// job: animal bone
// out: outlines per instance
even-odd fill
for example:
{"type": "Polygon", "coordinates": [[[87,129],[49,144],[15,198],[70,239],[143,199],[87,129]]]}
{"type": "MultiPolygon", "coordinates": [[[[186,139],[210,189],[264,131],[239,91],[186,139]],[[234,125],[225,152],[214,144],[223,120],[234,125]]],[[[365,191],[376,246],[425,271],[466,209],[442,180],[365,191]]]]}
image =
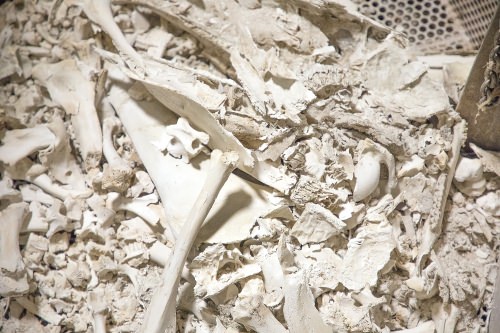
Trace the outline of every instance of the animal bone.
{"type": "Polygon", "coordinates": [[[431,215],[426,222],[423,229],[423,235],[416,262],[416,271],[417,275],[420,275],[424,267],[425,261],[442,231],[442,222],[444,217],[444,213],[446,205],[446,200],[449,193],[460,154],[460,148],[464,142],[466,129],[464,120],[463,120],[453,126],[453,138],[451,148],[450,157],[448,161],[448,170],[447,174],[442,174],[436,185],[438,198],[435,203],[437,213],[433,211],[431,215]]]}
{"type": "Polygon", "coordinates": [[[93,21],[99,24],[102,29],[111,37],[117,49],[123,52],[132,62],[131,64],[135,67],[144,67],[142,59],[138,53],[132,48],[123,35],[118,26],[115,22],[111,10],[111,1],[109,0],[98,1],[94,0],[85,0],[82,4],[86,15],[93,21]]]}
{"type": "Polygon", "coordinates": [[[109,192],[106,202],[106,207],[115,211],[116,212],[122,210],[130,211],[145,220],[149,224],[153,226],[159,223],[160,217],[156,211],[152,209],[149,205],[158,202],[154,195],[153,196],[149,195],[138,198],[132,199],[124,197],[118,193],[114,192],[109,192]]]}
{"type": "Polygon", "coordinates": [[[287,247],[284,235],[282,235],[278,245],[278,254],[284,277],[284,288],[285,301],[283,311],[290,333],[308,332],[321,333],[333,333],[333,328],[325,324],[315,306],[314,298],[309,287],[304,270],[297,270],[295,266],[295,261],[293,255],[287,247]]]}
{"type": "Polygon", "coordinates": [[[92,310],[93,320],[94,318],[93,327],[93,333],[106,333],[106,317],[108,310],[108,308],[103,298],[104,296],[103,291],[90,291],[88,295],[87,300],[89,305],[92,310]]]}
{"type": "MultiPolygon", "coordinates": [[[[127,190],[130,186],[133,176],[133,171],[128,162],[121,158],[114,147],[113,140],[113,132],[120,127],[120,121],[114,115],[107,112],[103,122],[103,153],[108,163],[104,167],[102,179],[102,188],[106,190],[116,191],[121,193],[127,190]]],[[[112,108],[108,101],[103,101],[103,109],[112,108]]]]}
{"type": "Polygon", "coordinates": [[[231,313],[234,319],[248,328],[258,333],[274,332],[279,333],[286,333],[287,331],[268,308],[262,303],[264,291],[263,281],[259,278],[252,278],[246,282],[242,290],[239,294],[231,313]]]}
{"type": "MultiPolygon", "coordinates": [[[[143,83],[149,92],[165,106],[186,119],[197,128],[210,134],[209,146],[213,149],[219,149],[225,151],[231,150],[237,152],[240,157],[238,167],[263,182],[287,194],[294,182],[293,178],[287,175],[277,167],[267,161],[256,162],[252,153],[239,142],[232,133],[221,126],[210,111],[220,109],[226,97],[199,80],[191,73],[174,66],[147,59],[142,59],[148,75],[144,76],[142,72],[128,69],[122,65],[123,61],[112,54],[101,50],[97,52],[102,56],[120,64],[122,71],[132,78],[143,83]],[[195,80],[195,90],[191,84],[195,80]]],[[[116,110],[119,105],[115,105],[116,110]]]]}
{"type": "Polygon", "coordinates": [[[220,190],[235,167],[238,161],[238,155],[234,152],[223,153],[218,150],[214,150],[211,155],[211,166],[207,174],[207,178],[202,188],[196,204],[193,208],[184,228],[184,232],[178,238],[167,269],[165,268],[162,276],[163,282],[159,290],[153,297],[147,311],[144,323],[141,328],[141,332],[146,333],[162,333],[166,332],[171,333],[175,333],[175,306],[177,290],[182,269],[188,254],[194,242],[196,236],[200,228],[215,200],[220,190]]]}
{"type": "Polygon", "coordinates": [[[365,139],[358,144],[357,150],[361,156],[357,164],[356,164],[354,173],[356,178],[356,184],[353,193],[353,197],[354,201],[361,201],[367,197],[377,188],[380,177],[380,163],[384,163],[388,167],[389,177],[387,185],[389,191],[395,186],[395,165],[394,158],[387,149],[376,143],[368,139],[365,139]]]}
{"type": "Polygon", "coordinates": [[[184,162],[189,163],[190,160],[196,156],[203,150],[204,146],[208,144],[209,140],[209,136],[203,132],[197,131],[190,126],[188,121],[184,118],[180,117],[175,125],[170,125],[166,127],[164,137],[158,142],[153,143],[161,150],[166,150],[171,155],[176,158],[181,158],[184,162]]]}
{"type": "Polygon", "coordinates": [[[3,298],[27,293],[29,288],[27,278],[27,274],[23,260],[20,252],[19,243],[19,232],[24,221],[24,217],[27,211],[28,205],[26,202],[12,204],[0,212],[0,294],[3,298]]]}
{"type": "Polygon", "coordinates": [[[56,139],[54,133],[44,125],[40,125],[30,128],[7,131],[4,138],[2,139],[3,143],[0,147],[0,161],[1,161],[9,165],[14,165],[20,160],[34,152],[44,149],[54,144],[56,139]]]}
{"type": "Polygon", "coordinates": [[[83,158],[85,167],[87,170],[98,166],[102,155],[102,135],[101,128],[94,104],[95,98],[95,84],[90,81],[84,74],[75,60],[70,59],[53,64],[49,64],[39,63],[33,70],[33,76],[45,86],[49,92],[53,101],[61,105],[70,117],[75,133],[76,140],[79,145],[79,150],[83,158]]]}
{"type": "Polygon", "coordinates": [[[291,231],[291,235],[297,238],[301,244],[323,242],[331,237],[340,233],[346,228],[346,224],[343,222],[329,210],[319,205],[312,203],[307,203],[303,212],[296,224],[293,227],[291,231]]]}
{"type": "Polygon", "coordinates": [[[31,301],[26,297],[17,297],[16,300],[19,304],[29,312],[33,314],[38,316],[44,320],[50,323],[55,325],[59,325],[63,319],[63,317],[55,312],[55,310],[47,303],[40,304],[39,302],[35,303],[31,301]]]}
{"type": "Polygon", "coordinates": [[[476,197],[481,195],[485,191],[486,187],[486,180],[483,175],[483,167],[480,159],[473,159],[462,157],[460,157],[457,165],[454,177],[454,183],[461,192],[470,196],[476,197]]]}

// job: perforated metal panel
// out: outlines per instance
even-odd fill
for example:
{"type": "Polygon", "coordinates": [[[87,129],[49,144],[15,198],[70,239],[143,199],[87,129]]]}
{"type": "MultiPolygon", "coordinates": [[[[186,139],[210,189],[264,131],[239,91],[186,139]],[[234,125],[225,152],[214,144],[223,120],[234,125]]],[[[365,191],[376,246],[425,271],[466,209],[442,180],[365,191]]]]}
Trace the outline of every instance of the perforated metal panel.
{"type": "Polygon", "coordinates": [[[449,0],[451,7],[457,12],[467,35],[475,48],[479,48],[483,38],[489,26],[491,18],[492,18],[495,12],[497,4],[497,0],[449,0]]]}
{"type": "Polygon", "coordinates": [[[496,9],[497,0],[353,0],[358,4],[360,12],[396,30],[401,31],[407,34],[412,48],[419,54],[441,53],[445,52],[450,53],[472,51],[478,49],[496,9]]]}

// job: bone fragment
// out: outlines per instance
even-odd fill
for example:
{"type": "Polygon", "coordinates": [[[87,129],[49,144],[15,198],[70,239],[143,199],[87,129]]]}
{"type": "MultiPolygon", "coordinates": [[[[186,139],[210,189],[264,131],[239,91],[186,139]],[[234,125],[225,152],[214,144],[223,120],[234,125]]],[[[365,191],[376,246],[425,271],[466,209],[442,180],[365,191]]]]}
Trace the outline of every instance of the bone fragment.
{"type": "Polygon", "coordinates": [[[19,235],[28,206],[28,204],[23,202],[10,205],[0,213],[0,296],[5,297],[24,294],[28,292],[28,285],[26,269],[20,252],[19,243],[19,235]]]}

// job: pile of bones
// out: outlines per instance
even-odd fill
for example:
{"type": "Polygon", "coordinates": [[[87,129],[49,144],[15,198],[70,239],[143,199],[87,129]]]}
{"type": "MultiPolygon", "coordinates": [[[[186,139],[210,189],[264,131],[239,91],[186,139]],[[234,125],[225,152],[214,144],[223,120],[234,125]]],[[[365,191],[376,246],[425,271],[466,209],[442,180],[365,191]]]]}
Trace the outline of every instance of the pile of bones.
{"type": "Polygon", "coordinates": [[[406,50],[407,38],[357,13],[349,1],[305,0],[30,0],[5,2],[0,8],[0,316],[1,332],[162,332],[267,333],[394,332],[419,333],[485,332],[495,279],[500,215],[500,155],[465,143],[467,126],[454,109],[461,83],[436,80],[426,64],[415,60],[406,50]]]}

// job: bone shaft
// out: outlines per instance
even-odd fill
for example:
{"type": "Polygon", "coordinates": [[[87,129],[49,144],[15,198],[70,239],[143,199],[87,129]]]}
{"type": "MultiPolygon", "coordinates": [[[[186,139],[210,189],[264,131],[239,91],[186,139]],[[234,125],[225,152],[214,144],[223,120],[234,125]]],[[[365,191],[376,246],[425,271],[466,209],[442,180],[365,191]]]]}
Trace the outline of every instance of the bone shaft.
{"type": "MultiPolygon", "coordinates": [[[[213,171],[213,173],[208,174],[206,182],[202,189],[202,190],[197,199],[196,204],[188,218],[186,229],[186,233],[182,233],[180,236],[177,244],[179,244],[178,251],[187,254],[192,246],[195,238],[205,219],[214,203],[215,200],[222,187],[235,167],[230,166],[220,163],[213,171]]],[[[181,261],[185,262],[185,258],[181,261]]]]}
{"type": "Polygon", "coordinates": [[[94,314],[94,332],[97,333],[106,333],[106,320],[105,315],[101,314],[94,314]]]}
{"type": "Polygon", "coordinates": [[[186,222],[184,232],[179,235],[170,261],[163,273],[163,282],[158,293],[154,295],[148,310],[142,330],[145,333],[163,333],[167,330],[173,330],[172,324],[170,316],[175,316],[175,304],[177,288],[184,263],[198,233],[219,192],[236,165],[236,161],[227,161],[220,151],[215,151],[212,153],[211,164],[206,180],[186,222]]]}
{"type": "Polygon", "coordinates": [[[118,154],[113,144],[113,134],[114,126],[112,117],[107,117],[103,122],[103,152],[106,159],[111,166],[126,165],[118,154]]]}

